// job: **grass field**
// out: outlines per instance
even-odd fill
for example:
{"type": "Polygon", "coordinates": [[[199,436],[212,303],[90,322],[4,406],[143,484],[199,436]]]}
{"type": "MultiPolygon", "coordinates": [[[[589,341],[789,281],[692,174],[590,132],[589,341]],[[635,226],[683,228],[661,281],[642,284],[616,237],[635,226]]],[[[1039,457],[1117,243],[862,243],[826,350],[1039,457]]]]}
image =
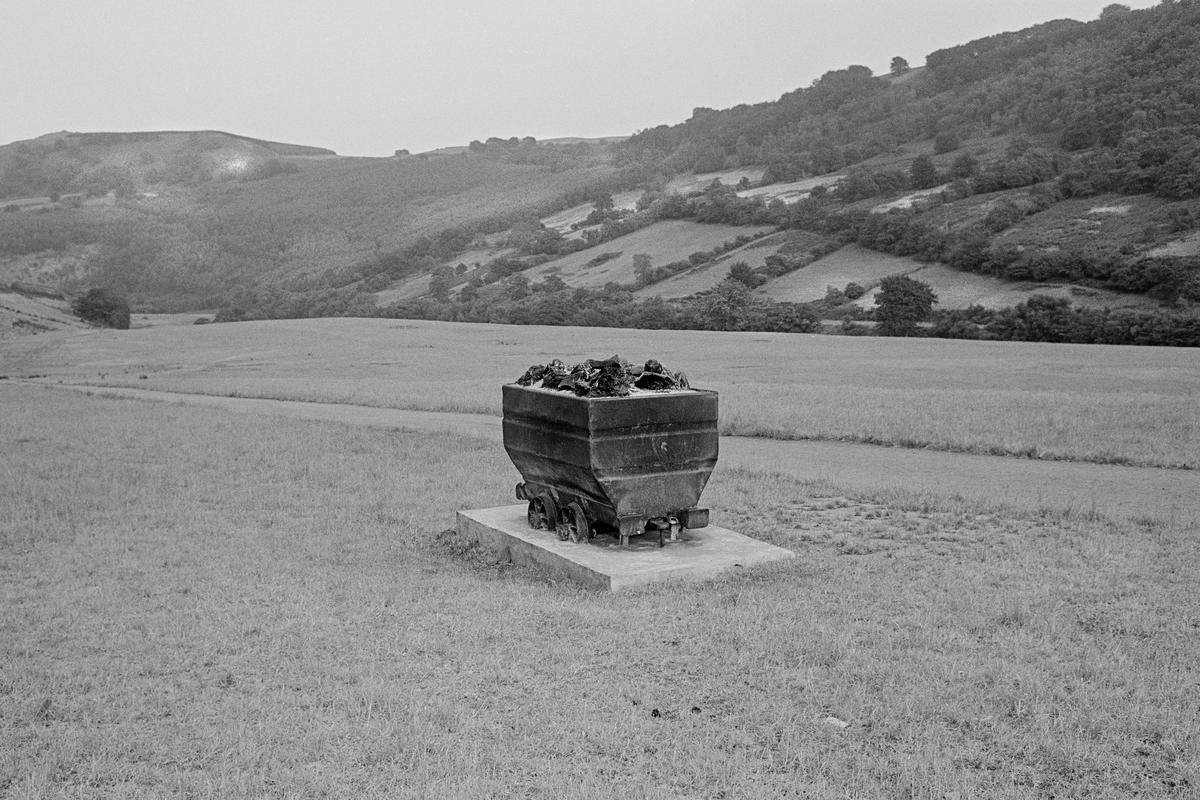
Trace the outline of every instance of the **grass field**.
{"type": "Polygon", "coordinates": [[[500,448],[470,438],[394,433],[75,395],[0,383],[0,438],[7,450],[0,467],[0,690],[0,795],[12,797],[729,797],[1188,797],[1200,782],[1198,543],[1193,532],[1156,522],[1119,529],[1105,522],[987,515],[960,504],[937,506],[921,496],[844,497],[832,486],[795,483],[764,472],[729,471],[705,495],[724,524],[802,553],[793,562],[689,588],[667,586],[616,596],[592,594],[496,563],[444,533],[455,508],[488,505],[509,494],[515,474],[500,448]]]}
{"type": "Polygon", "coordinates": [[[784,438],[842,439],[954,450],[1119,463],[1196,467],[1200,444],[1200,352],[1186,349],[923,340],[778,334],[528,327],[387,320],[325,319],[201,326],[168,326],[125,332],[96,330],[7,340],[0,354],[0,374],[188,392],[500,414],[500,384],[516,379],[529,365],[557,357],[570,362],[617,353],[632,360],[654,357],[688,374],[696,385],[720,391],[723,432],[784,438]]]}
{"type": "Polygon", "coordinates": [[[1075,306],[1125,308],[1157,308],[1159,303],[1144,295],[1134,295],[1061,284],[1004,281],[997,278],[953,269],[942,264],[921,262],[911,258],[895,256],[854,245],[848,245],[802,268],[770,280],[756,291],[776,301],[809,302],[823,298],[830,286],[841,290],[851,281],[871,289],[857,304],[872,309],[879,281],[891,274],[904,274],[929,284],[939,299],[936,308],[963,309],[975,304],[998,309],[1017,305],[1035,294],[1068,298],[1075,306]]]}
{"type": "Polygon", "coordinates": [[[738,196],[743,197],[762,197],[768,202],[775,199],[779,199],[788,204],[797,202],[805,197],[817,186],[834,187],[845,175],[840,173],[833,173],[791,182],[781,182],[739,191],[738,196]]]}
{"type": "MultiPolygon", "coordinates": [[[[550,274],[557,274],[571,287],[601,287],[610,282],[632,284],[636,277],[633,266],[633,256],[643,253],[649,255],[653,264],[659,266],[685,259],[692,253],[710,251],[727,241],[769,230],[769,226],[737,226],[699,223],[680,220],[659,221],[660,222],[592,248],[558,258],[523,272],[533,283],[550,274]],[[605,252],[620,254],[597,266],[590,266],[589,262],[605,252]]],[[[727,271],[726,266],[714,284],[722,279],[727,271]]]]}
{"type": "Polygon", "coordinates": [[[6,338],[25,335],[29,330],[41,332],[68,329],[82,329],[87,325],[72,313],[68,302],[52,298],[34,297],[21,293],[0,291],[0,338],[6,338]]]}

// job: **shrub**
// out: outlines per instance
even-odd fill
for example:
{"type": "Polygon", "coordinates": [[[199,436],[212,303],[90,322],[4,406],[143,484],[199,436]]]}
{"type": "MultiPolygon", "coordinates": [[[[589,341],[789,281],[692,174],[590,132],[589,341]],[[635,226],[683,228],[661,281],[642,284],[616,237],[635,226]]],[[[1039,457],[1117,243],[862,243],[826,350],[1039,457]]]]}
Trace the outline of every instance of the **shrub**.
{"type": "Polygon", "coordinates": [[[944,131],[937,134],[934,141],[934,149],[935,153],[940,154],[951,152],[958,149],[960,145],[958,137],[953,131],[944,131]]]}
{"type": "Polygon", "coordinates": [[[130,307],[126,298],[102,288],[95,288],[73,302],[72,307],[75,314],[83,320],[96,325],[124,330],[130,328],[130,307]]]}
{"type": "Polygon", "coordinates": [[[913,336],[919,334],[917,323],[928,319],[932,312],[932,307],[937,301],[937,297],[928,284],[905,276],[897,274],[886,277],[881,282],[879,294],[875,298],[876,309],[875,316],[879,324],[879,334],[887,336],[913,336]]]}

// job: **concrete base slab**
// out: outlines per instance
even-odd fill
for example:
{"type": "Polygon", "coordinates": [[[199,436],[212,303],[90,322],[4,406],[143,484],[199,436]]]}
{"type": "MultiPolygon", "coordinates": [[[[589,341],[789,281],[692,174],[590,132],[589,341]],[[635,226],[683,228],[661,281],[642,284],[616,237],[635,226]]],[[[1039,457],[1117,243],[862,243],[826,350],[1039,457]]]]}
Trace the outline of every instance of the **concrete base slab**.
{"type": "Polygon", "coordinates": [[[659,548],[656,534],[633,537],[628,548],[621,548],[614,537],[601,534],[585,545],[560,540],[553,532],[529,528],[525,504],[456,512],[459,535],[506,554],[515,564],[540,566],[553,574],[574,580],[588,587],[613,591],[670,580],[703,580],[734,568],[766,563],[794,557],[796,553],[717,526],[682,531],[678,540],[659,548]]]}

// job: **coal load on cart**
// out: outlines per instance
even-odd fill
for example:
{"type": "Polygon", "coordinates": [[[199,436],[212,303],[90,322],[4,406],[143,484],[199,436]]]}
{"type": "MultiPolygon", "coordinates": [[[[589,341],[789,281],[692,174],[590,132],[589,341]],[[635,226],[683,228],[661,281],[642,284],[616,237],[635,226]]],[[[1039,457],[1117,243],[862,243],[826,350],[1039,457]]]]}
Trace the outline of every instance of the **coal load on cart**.
{"type": "Polygon", "coordinates": [[[615,535],[624,547],[632,536],[655,532],[661,546],[665,536],[675,541],[683,529],[706,527],[710,512],[697,504],[718,457],[717,392],[690,388],[683,374],[670,372],[653,359],[638,367],[616,357],[586,361],[569,369],[560,360],[530,368],[517,382],[503,385],[503,435],[505,448],[524,481],[516,486],[517,499],[527,500],[529,525],[553,531],[561,538],[583,543],[600,533],[615,535]]]}

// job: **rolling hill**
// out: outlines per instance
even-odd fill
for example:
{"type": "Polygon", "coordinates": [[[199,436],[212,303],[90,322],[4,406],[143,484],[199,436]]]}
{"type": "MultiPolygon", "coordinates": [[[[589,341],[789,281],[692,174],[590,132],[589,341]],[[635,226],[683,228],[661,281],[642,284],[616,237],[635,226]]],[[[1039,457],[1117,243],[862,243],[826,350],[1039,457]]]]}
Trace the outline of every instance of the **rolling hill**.
{"type": "Polygon", "coordinates": [[[31,281],[70,293],[98,284],[127,293],[143,309],[223,308],[222,319],[377,313],[437,318],[505,320],[561,318],[541,305],[554,302],[594,315],[598,308],[664,324],[706,324],[703,308],[741,309],[718,324],[748,326],[812,317],[869,317],[876,289],[887,275],[906,274],[932,285],[944,311],[1020,307],[1039,295],[1055,300],[1056,313],[1124,311],[1120,326],[1140,313],[1191,319],[1200,299],[1200,4],[1175,1],[1137,12],[1114,4],[1094,21],[1056,20],[930,53],[924,66],[878,77],[859,65],[833,70],[774,101],[721,110],[698,108],[683,122],[601,140],[500,139],[386,159],[343,158],[327,150],[214,132],[62,133],[0,147],[0,285],[31,281]]]}

